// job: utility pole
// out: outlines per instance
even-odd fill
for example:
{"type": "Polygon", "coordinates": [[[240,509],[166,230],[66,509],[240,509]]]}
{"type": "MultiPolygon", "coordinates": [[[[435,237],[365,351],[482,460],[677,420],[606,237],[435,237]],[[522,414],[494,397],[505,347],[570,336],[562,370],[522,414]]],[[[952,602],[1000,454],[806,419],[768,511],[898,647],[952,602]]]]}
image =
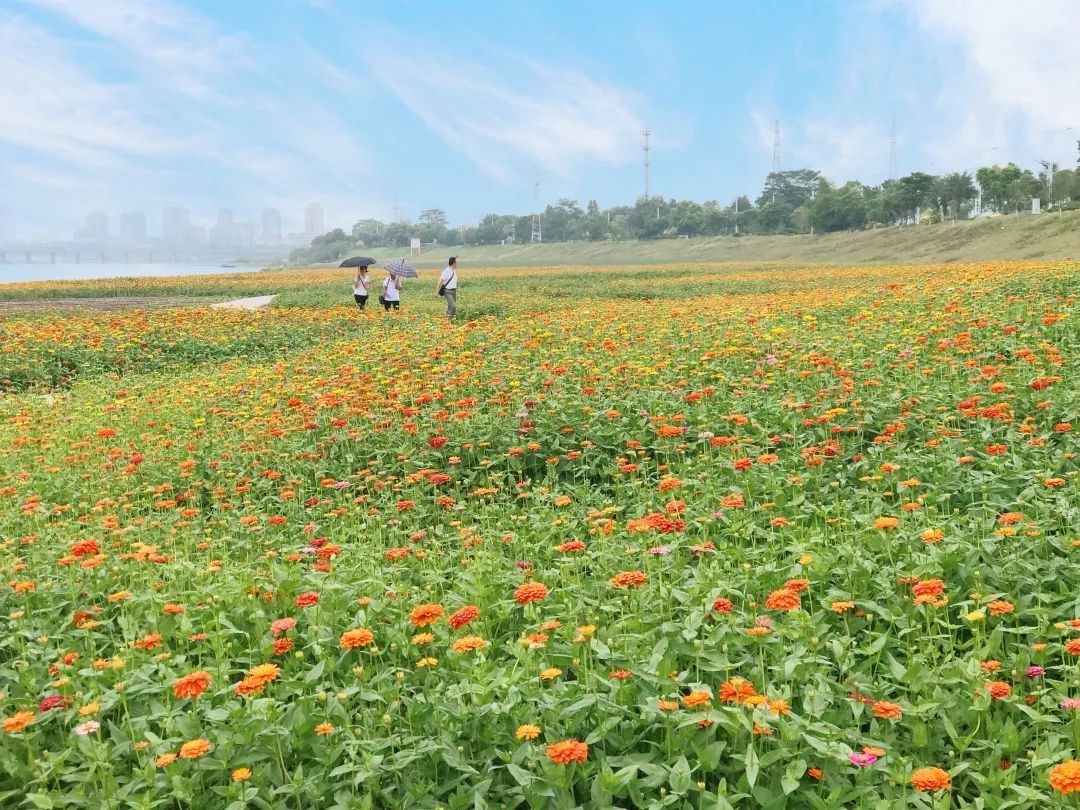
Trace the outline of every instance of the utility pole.
{"type": "Polygon", "coordinates": [[[401,207],[398,202],[398,196],[396,191],[394,195],[394,200],[392,208],[392,213],[393,217],[392,220],[395,224],[400,221],[400,213],[401,207]]]}
{"type": "Polygon", "coordinates": [[[735,230],[734,228],[735,235],[739,235],[739,226],[738,222],[739,206],[739,198],[737,197],[735,201],[735,230]]]}
{"type": "Polygon", "coordinates": [[[772,171],[775,173],[780,171],[781,162],[780,151],[780,134],[779,121],[776,119],[774,129],[773,155],[772,158],[773,162],[772,167],[772,171]]]}
{"type": "Polygon", "coordinates": [[[645,182],[644,199],[649,199],[650,189],[650,154],[651,148],[649,142],[650,137],[652,133],[647,127],[643,132],[644,144],[643,148],[644,154],[644,178],[645,182]]]}

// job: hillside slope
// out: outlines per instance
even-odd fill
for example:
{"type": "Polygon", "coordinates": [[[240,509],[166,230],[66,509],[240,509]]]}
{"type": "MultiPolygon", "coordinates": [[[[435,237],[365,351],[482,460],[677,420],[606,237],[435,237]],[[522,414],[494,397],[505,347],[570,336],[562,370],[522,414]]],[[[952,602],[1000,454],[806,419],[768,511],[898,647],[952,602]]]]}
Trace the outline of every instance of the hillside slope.
{"type": "Polygon", "coordinates": [[[741,260],[818,261],[827,263],[928,262],[958,262],[1015,259],[1060,259],[1080,256],[1080,210],[1036,216],[1012,216],[934,225],[815,235],[723,237],[632,242],[583,242],[440,248],[416,258],[415,264],[426,267],[442,264],[450,253],[458,255],[464,263],[481,266],[584,264],[620,264],[741,260]]]}

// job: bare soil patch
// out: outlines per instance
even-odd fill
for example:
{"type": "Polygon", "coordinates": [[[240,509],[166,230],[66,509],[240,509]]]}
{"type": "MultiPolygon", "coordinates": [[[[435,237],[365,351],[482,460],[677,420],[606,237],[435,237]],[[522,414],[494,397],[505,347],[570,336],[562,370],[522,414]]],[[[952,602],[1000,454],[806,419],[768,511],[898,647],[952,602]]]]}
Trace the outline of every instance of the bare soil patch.
{"type": "Polygon", "coordinates": [[[154,309],[205,305],[218,300],[214,298],[183,296],[120,296],[114,297],[64,298],[47,298],[0,301],[0,313],[64,309],[102,311],[116,311],[134,309],[154,309]]]}

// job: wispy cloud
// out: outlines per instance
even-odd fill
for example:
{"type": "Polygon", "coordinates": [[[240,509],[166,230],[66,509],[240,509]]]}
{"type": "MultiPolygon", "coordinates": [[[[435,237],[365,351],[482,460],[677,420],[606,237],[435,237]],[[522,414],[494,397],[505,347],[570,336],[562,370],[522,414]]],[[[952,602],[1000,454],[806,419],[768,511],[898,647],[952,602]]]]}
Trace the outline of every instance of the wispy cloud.
{"type": "Polygon", "coordinates": [[[958,150],[977,153],[995,145],[1020,156],[1016,159],[1029,163],[1053,150],[1055,160],[1075,156],[1074,142],[1080,131],[1080,53],[1075,46],[1080,39],[1080,15],[1073,0],[1038,0],[1022,3],[1005,0],[918,0],[907,7],[919,26],[937,47],[949,48],[958,57],[955,71],[944,76],[936,107],[948,136],[936,138],[929,148],[944,157],[956,158],[958,150]],[[1051,132],[1074,126],[1074,136],[1053,138],[1051,132]]]}
{"type": "MultiPolygon", "coordinates": [[[[835,182],[842,183],[853,178],[868,182],[880,182],[887,177],[888,167],[889,133],[887,125],[881,122],[861,120],[856,116],[821,115],[803,117],[795,121],[780,121],[781,137],[781,170],[808,168],[816,169],[835,182]]],[[[756,137],[756,147],[762,158],[771,160],[776,117],[756,108],[749,113],[756,137]]]]}
{"type": "Polygon", "coordinates": [[[151,127],[125,105],[125,88],[119,84],[111,84],[93,79],[72,60],[62,43],[39,28],[18,17],[0,21],[0,74],[5,78],[0,84],[0,138],[36,152],[53,155],[64,160],[97,164],[114,163],[121,154],[147,154],[168,149],[173,141],[151,127]]]}
{"type": "MultiPolygon", "coordinates": [[[[74,208],[105,204],[151,206],[182,199],[211,211],[217,203],[257,209],[271,201],[298,210],[311,199],[349,199],[349,191],[370,175],[372,161],[359,133],[299,76],[318,76],[329,85],[358,93],[359,82],[308,49],[288,52],[290,71],[275,69],[274,54],[259,53],[243,38],[226,33],[207,19],[162,0],[24,0],[25,15],[0,10],[0,153],[18,162],[49,166],[49,176],[68,178],[64,183],[35,184],[25,171],[0,189],[0,201],[11,212],[16,198],[24,202],[11,217],[31,218],[35,207],[61,216],[74,208]],[[61,188],[82,188],[82,203],[59,197],[61,188]],[[64,26],[47,26],[50,18],[63,19],[64,26]]],[[[362,197],[351,199],[353,207],[374,204],[362,197]]]]}
{"type": "Polygon", "coordinates": [[[404,52],[390,44],[366,52],[367,63],[375,76],[448,145],[461,152],[491,176],[508,181],[521,166],[536,167],[560,176],[570,176],[582,162],[621,166],[635,158],[643,125],[635,110],[638,101],[631,93],[571,69],[513,57],[496,57],[485,65],[457,58],[447,59],[443,53],[410,45],[404,52]]]}

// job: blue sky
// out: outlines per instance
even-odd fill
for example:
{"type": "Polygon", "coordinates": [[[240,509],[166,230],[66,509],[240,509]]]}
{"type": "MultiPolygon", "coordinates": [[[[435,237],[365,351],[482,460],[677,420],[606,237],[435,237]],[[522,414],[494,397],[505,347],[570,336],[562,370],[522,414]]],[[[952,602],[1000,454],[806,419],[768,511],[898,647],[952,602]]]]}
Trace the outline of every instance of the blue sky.
{"type": "Polygon", "coordinates": [[[1029,167],[1048,155],[1073,165],[1080,126],[1080,19],[1071,0],[873,0],[761,0],[757,2],[345,2],[341,0],[0,0],[0,239],[69,236],[89,209],[107,211],[146,210],[151,234],[159,231],[162,206],[184,205],[196,221],[211,222],[219,205],[253,220],[267,204],[282,209],[286,229],[299,230],[304,205],[320,201],[329,226],[347,226],[363,215],[390,220],[395,196],[405,217],[431,206],[445,209],[453,224],[472,224],[486,212],[527,212],[532,206],[532,183],[539,180],[542,203],[566,197],[608,205],[630,202],[643,191],[641,130],[653,131],[652,191],[666,196],[728,202],[741,192],[755,196],[772,164],[772,121],[780,119],[783,168],[819,167],[834,180],[882,181],[888,174],[890,121],[897,119],[899,173],[920,169],[936,173],[1010,159],[1029,167]]]}

